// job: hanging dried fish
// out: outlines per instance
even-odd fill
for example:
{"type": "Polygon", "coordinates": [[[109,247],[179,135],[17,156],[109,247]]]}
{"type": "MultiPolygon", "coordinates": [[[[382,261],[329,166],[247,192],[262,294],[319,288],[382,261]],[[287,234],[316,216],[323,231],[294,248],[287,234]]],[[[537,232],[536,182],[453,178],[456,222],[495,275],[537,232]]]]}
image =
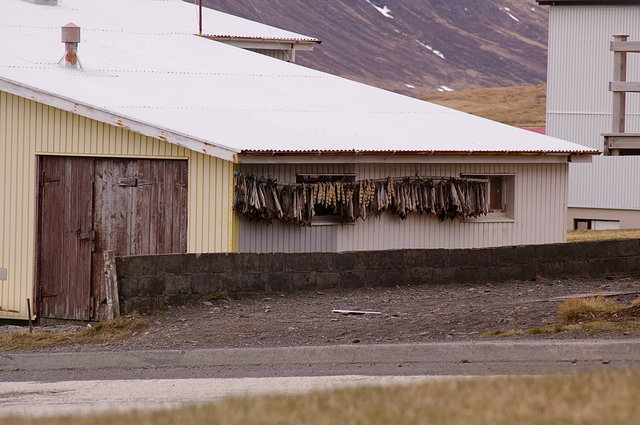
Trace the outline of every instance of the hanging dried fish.
{"type": "Polygon", "coordinates": [[[413,213],[436,215],[440,220],[457,218],[462,219],[476,217],[487,213],[486,194],[486,184],[479,180],[456,178],[431,178],[423,179],[419,177],[388,178],[375,180],[364,180],[353,182],[333,181],[299,184],[280,183],[273,179],[266,179],[240,173],[235,176],[233,210],[252,220],[260,220],[268,223],[277,220],[288,222],[304,226],[310,225],[316,213],[316,208],[322,207],[324,211],[337,214],[342,222],[354,222],[360,219],[365,220],[372,216],[377,216],[388,210],[402,219],[413,213]]]}

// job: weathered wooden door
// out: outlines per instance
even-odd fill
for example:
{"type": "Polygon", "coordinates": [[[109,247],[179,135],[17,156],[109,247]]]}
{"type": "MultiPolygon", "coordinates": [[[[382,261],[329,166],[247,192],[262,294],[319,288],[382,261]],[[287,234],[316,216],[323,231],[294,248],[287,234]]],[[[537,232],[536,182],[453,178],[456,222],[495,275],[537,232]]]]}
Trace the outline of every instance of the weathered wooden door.
{"type": "Polygon", "coordinates": [[[110,250],[116,255],[129,255],[185,253],[187,242],[187,184],[188,174],[187,161],[97,158],[41,157],[40,166],[41,177],[38,252],[38,296],[40,317],[85,320],[106,318],[108,303],[103,254],[110,250]]]}
{"type": "MultiPolygon", "coordinates": [[[[185,253],[187,244],[187,161],[174,160],[97,159],[95,165],[95,200],[94,227],[96,231],[96,249],[93,256],[93,282],[100,282],[104,274],[103,267],[103,251],[112,251],[117,255],[133,255],[185,253]]],[[[104,285],[95,284],[92,293],[96,318],[100,319],[105,317],[106,296],[104,285]]]]}
{"type": "Polygon", "coordinates": [[[90,319],[91,261],[93,242],[93,232],[92,217],[94,163],[92,158],[42,157],[40,161],[40,169],[39,184],[40,190],[38,254],[38,295],[40,317],[51,318],[86,320],[90,319]]]}

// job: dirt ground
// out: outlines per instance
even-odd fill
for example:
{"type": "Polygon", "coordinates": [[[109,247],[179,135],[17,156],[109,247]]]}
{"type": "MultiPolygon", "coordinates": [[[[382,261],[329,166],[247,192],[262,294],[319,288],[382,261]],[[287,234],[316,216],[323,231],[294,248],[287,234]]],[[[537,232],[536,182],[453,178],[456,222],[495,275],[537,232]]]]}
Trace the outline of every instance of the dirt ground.
{"type": "MultiPolygon", "coordinates": [[[[195,305],[172,307],[166,311],[154,312],[147,317],[151,325],[125,340],[90,346],[58,348],[61,350],[111,350],[134,349],[252,347],[347,344],[416,343],[434,341],[455,341],[476,339],[480,333],[519,328],[524,330],[531,329],[557,322],[557,306],[567,297],[585,294],[623,292],[628,294],[610,298],[622,302],[628,302],[640,296],[640,280],[633,277],[612,277],[605,279],[584,279],[513,281],[496,284],[418,286],[296,293],[265,297],[261,296],[232,299],[204,300],[195,305]],[[367,310],[382,313],[374,315],[345,315],[331,312],[336,309],[367,310]]],[[[576,338],[595,337],[584,332],[562,333],[558,334],[512,337],[517,338],[576,338]]],[[[596,334],[597,338],[626,336],[596,334]]]]}

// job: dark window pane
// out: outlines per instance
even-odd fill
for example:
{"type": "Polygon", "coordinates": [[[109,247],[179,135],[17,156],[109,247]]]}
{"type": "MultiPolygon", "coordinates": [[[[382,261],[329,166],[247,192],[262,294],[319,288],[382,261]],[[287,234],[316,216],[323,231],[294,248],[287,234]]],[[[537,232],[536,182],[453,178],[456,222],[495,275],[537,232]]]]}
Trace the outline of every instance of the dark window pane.
{"type": "Polygon", "coordinates": [[[493,212],[506,211],[504,200],[504,180],[503,176],[492,176],[488,178],[490,179],[489,186],[490,193],[489,200],[489,210],[493,212]]]}

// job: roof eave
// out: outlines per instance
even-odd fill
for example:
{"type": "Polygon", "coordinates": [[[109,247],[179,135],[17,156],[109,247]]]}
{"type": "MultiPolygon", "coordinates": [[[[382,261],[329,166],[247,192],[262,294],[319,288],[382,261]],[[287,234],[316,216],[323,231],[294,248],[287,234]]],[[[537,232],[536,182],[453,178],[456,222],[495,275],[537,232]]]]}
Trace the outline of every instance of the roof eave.
{"type": "Polygon", "coordinates": [[[305,51],[311,51],[317,45],[321,44],[322,40],[312,39],[298,39],[276,38],[245,37],[235,36],[227,36],[202,34],[202,37],[212,40],[217,41],[238,47],[248,49],[252,48],[275,49],[280,50],[284,48],[305,51]]]}
{"type": "Polygon", "coordinates": [[[522,155],[533,156],[556,155],[598,155],[603,153],[595,150],[591,151],[547,151],[543,150],[523,151],[494,150],[490,151],[475,151],[473,150],[463,151],[427,150],[428,151],[366,151],[352,150],[346,151],[342,150],[338,151],[326,151],[322,150],[312,151],[280,151],[260,150],[256,151],[244,150],[239,153],[243,155],[270,156],[311,156],[344,155],[349,156],[372,155],[455,155],[522,155]]]}
{"type": "Polygon", "coordinates": [[[0,76],[0,90],[34,101],[92,119],[147,136],[151,137],[201,153],[236,163],[238,151],[224,146],[213,144],[197,138],[120,114],[92,105],[49,92],[4,78],[0,76]]]}
{"type": "Polygon", "coordinates": [[[247,164],[290,163],[311,163],[320,161],[328,163],[446,163],[454,162],[459,163],[465,162],[472,163],[561,163],[574,162],[579,163],[590,162],[593,155],[600,154],[596,151],[572,152],[522,152],[500,151],[425,151],[421,152],[415,151],[318,151],[293,152],[271,151],[248,151],[244,150],[237,157],[237,162],[247,164]]]}

